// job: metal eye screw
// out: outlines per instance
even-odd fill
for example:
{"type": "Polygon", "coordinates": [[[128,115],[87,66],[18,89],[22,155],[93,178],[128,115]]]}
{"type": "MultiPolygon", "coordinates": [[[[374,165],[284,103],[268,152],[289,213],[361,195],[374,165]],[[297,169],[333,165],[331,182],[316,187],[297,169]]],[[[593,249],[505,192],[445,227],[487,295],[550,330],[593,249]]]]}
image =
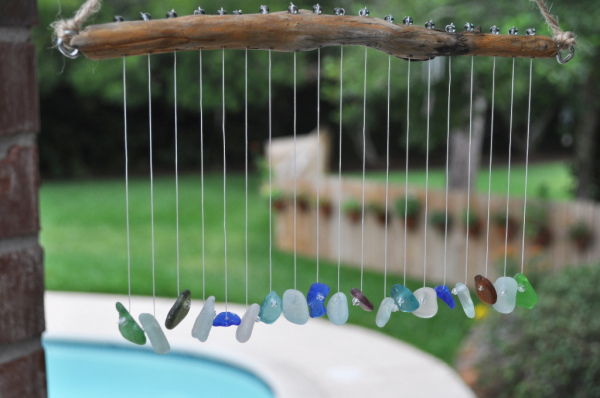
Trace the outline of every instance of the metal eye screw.
{"type": "Polygon", "coordinates": [[[334,8],[334,14],[340,16],[346,15],[345,14],[345,9],[343,8],[334,8]]]}
{"type": "Polygon", "coordinates": [[[268,6],[264,5],[261,5],[259,8],[259,12],[262,14],[269,14],[270,11],[268,6]]]}
{"type": "Polygon", "coordinates": [[[511,35],[518,35],[518,29],[514,26],[510,28],[508,32],[511,35]]]}
{"type": "Polygon", "coordinates": [[[394,23],[394,17],[390,14],[389,14],[384,17],[384,20],[390,23],[394,23]]]}
{"type": "Polygon", "coordinates": [[[145,21],[150,21],[151,19],[151,15],[148,13],[140,13],[141,15],[141,19],[145,21]]]}
{"type": "MultiPolygon", "coordinates": [[[[71,47],[63,42],[62,38],[58,38],[56,44],[58,49],[64,56],[68,58],[73,59],[77,58],[79,54],[79,50],[71,47]]],[[[73,38],[78,34],[74,32],[69,30],[65,30],[64,32],[66,37],[67,36],[73,38]]]]}
{"type": "Polygon", "coordinates": [[[194,10],[193,15],[205,15],[205,10],[200,7],[199,6],[197,10],[194,10]]]}
{"type": "Polygon", "coordinates": [[[114,15],[113,22],[124,22],[124,18],[122,16],[118,15],[116,15],[115,17],[114,15]]]}
{"type": "Polygon", "coordinates": [[[318,15],[322,14],[322,6],[317,3],[313,7],[313,13],[318,14],[318,15]]]}
{"type": "Polygon", "coordinates": [[[409,16],[406,16],[403,20],[403,24],[406,25],[413,25],[413,18],[409,16]]]}
{"type": "Polygon", "coordinates": [[[365,6],[363,9],[359,10],[359,11],[358,15],[362,17],[367,16],[369,16],[369,11],[365,6]]]}
{"type": "Polygon", "coordinates": [[[448,33],[455,33],[456,31],[456,26],[452,23],[445,27],[445,31],[448,33]]]}
{"type": "Polygon", "coordinates": [[[234,10],[233,13],[233,15],[242,15],[242,10],[234,10]]]}
{"type": "Polygon", "coordinates": [[[536,34],[536,29],[534,28],[530,28],[526,29],[526,35],[528,36],[532,36],[536,34]]]}
{"type": "Polygon", "coordinates": [[[434,29],[435,27],[435,23],[431,20],[429,21],[425,24],[425,27],[428,29],[434,29]]]}
{"type": "Polygon", "coordinates": [[[290,6],[288,8],[288,12],[292,14],[298,14],[298,7],[292,3],[290,3],[290,6]]]}
{"type": "Polygon", "coordinates": [[[490,28],[490,33],[494,34],[498,34],[500,33],[500,29],[495,25],[490,28]]]}
{"type": "Polygon", "coordinates": [[[220,15],[226,15],[227,13],[227,11],[222,8],[224,7],[221,7],[220,10],[217,11],[217,14],[220,15]]]}
{"type": "Polygon", "coordinates": [[[173,8],[171,11],[166,13],[166,18],[176,18],[177,16],[177,14],[173,8]]]}
{"type": "Polygon", "coordinates": [[[469,32],[473,32],[474,30],[474,24],[469,22],[466,22],[464,26],[464,31],[469,32]]]}

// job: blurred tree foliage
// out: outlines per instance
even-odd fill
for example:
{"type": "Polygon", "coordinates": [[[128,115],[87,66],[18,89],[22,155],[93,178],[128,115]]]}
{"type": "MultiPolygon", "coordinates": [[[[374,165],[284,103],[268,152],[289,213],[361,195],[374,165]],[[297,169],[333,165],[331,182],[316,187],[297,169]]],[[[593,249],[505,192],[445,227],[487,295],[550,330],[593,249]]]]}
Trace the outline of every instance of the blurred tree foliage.
{"type": "Polygon", "coordinates": [[[530,310],[518,308],[510,315],[494,314],[480,325],[480,341],[476,342],[478,357],[478,379],[474,388],[478,396],[493,397],[600,397],[600,333],[600,319],[596,316],[600,308],[600,266],[594,265],[589,267],[569,268],[559,273],[532,280],[539,298],[537,306],[530,310]]]}
{"type": "MultiPolygon", "coordinates": [[[[65,59],[51,47],[51,35],[47,28],[62,7],[63,16],[68,17],[80,6],[80,0],[39,0],[40,26],[36,31],[43,124],[41,140],[41,164],[44,175],[59,176],[122,172],[122,60],[90,61],[82,57],[74,61],[65,59]]],[[[587,137],[594,137],[599,125],[592,118],[598,111],[598,103],[582,93],[597,79],[600,35],[595,27],[600,11],[590,0],[575,3],[562,1],[551,10],[561,17],[562,29],[575,31],[580,38],[575,60],[563,66],[550,59],[534,60],[532,128],[532,150],[548,153],[562,152],[574,141],[578,151],[591,151],[590,146],[577,147],[584,125],[588,122],[587,137]]],[[[363,116],[366,121],[371,165],[381,164],[384,156],[387,118],[387,79],[388,55],[368,49],[367,114],[363,115],[364,48],[346,46],[343,52],[343,131],[351,138],[344,140],[344,166],[357,167],[362,153],[363,116]]],[[[379,17],[391,13],[399,24],[405,15],[411,15],[419,26],[431,18],[439,29],[453,21],[460,31],[466,20],[482,26],[483,32],[496,23],[504,34],[514,24],[522,35],[527,27],[536,27],[538,34],[550,34],[534,4],[525,0],[514,2],[448,0],[402,3],[373,0],[368,5],[372,16],[379,17]]],[[[180,162],[184,168],[196,169],[199,162],[199,52],[177,53],[180,162]]],[[[153,121],[155,129],[155,158],[159,168],[170,170],[173,156],[173,53],[151,56],[153,121]]],[[[146,172],[148,146],[147,139],[147,57],[127,58],[127,96],[131,157],[135,171],[146,172]]],[[[244,158],[244,51],[227,51],[225,64],[226,94],[227,156],[233,167],[240,166],[244,158]]],[[[219,166],[221,160],[221,51],[203,51],[203,116],[207,165],[219,166]]],[[[268,135],[268,52],[248,51],[249,132],[253,150],[257,152],[268,135]]],[[[272,56],[273,96],[273,135],[290,135],[293,127],[293,67],[291,54],[273,52],[272,56]]],[[[393,164],[403,165],[406,135],[407,61],[392,58],[390,126],[393,164]]],[[[427,62],[411,62],[410,126],[411,164],[422,163],[425,141],[427,62]]],[[[447,92],[447,59],[439,58],[432,63],[431,140],[432,159],[445,159],[447,92]]],[[[316,126],[317,74],[317,52],[298,53],[298,133],[306,133],[316,126]]],[[[337,133],[339,124],[340,48],[323,48],[321,52],[321,125],[327,124],[337,133]]],[[[149,12],[156,18],[162,18],[174,6],[180,16],[190,14],[199,4],[195,1],[134,0],[126,1],[104,0],[102,9],[93,23],[110,22],[115,14],[123,15],[127,20],[138,19],[140,11],[149,12]]],[[[494,152],[505,153],[508,146],[511,60],[498,58],[496,65],[495,128],[494,152]]],[[[470,57],[455,57],[452,61],[451,131],[468,127],[470,57]]],[[[529,60],[516,59],[516,67],[513,142],[516,154],[524,154],[527,120],[529,60]]],[[[474,61],[474,88],[488,99],[485,136],[489,136],[492,76],[492,58],[476,57],[474,61]]],[[[240,8],[246,13],[257,12],[261,1],[223,0],[217,4],[201,5],[212,15],[222,6],[229,11],[240,8]]],[[[587,157],[578,153],[577,172],[594,170],[587,184],[593,187],[600,178],[600,167],[582,162],[587,157]]],[[[349,14],[354,14],[365,5],[353,1],[342,0],[324,7],[328,14],[334,6],[344,7],[349,14]]],[[[272,12],[287,9],[288,2],[269,3],[272,12]]],[[[297,1],[299,8],[310,9],[314,2],[297,1]]],[[[598,192],[587,187],[584,196],[594,196],[598,192]]],[[[484,153],[490,144],[488,140],[483,146],[484,153]]]]}

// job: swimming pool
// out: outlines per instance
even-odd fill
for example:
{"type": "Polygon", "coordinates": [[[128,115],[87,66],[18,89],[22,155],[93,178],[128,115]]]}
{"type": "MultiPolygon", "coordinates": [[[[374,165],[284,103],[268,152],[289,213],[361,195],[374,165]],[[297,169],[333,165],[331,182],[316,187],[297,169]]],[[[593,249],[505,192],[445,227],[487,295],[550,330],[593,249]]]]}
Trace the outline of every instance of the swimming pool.
{"type": "Polygon", "coordinates": [[[46,339],[43,343],[46,350],[46,357],[49,398],[84,397],[88,398],[123,397],[158,397],[162,398],[209,397],[234,397],[265,398],[274,396],[272,391],[266,383],[253,374],[240,368],[202,357],[177,353],[158,355],[148,349],[127,347],[105,344],[72,342],[46,339]]]}

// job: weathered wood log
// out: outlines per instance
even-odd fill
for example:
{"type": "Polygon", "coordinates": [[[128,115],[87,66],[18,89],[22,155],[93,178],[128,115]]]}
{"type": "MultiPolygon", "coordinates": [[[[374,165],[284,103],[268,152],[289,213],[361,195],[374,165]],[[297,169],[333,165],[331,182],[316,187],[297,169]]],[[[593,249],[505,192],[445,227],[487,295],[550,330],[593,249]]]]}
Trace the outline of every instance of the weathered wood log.
{"type": "Polygon", "coordinates": [[[346,45],[371,47],[400,58],[415,60],[424,60],[439,56],[467,55],[538,58],[549,58],[557,56],[558,50],[551,38],[543,36],[524,36],[500,35],[472,32],[448,33],[444,31],[411,25],[394,24],[379,18],[354,16],[318,15],[306,10],[300,10],[299,15],[281,11],[269,14],[222,15],[193,15],[176,18],[146,21],[120,22],[89,26],[72,39],[70,45],[90,59],[104,59],[125,56],[204,49],[256,49],[286,52],[314,50],[321,47],[346,45]]]}

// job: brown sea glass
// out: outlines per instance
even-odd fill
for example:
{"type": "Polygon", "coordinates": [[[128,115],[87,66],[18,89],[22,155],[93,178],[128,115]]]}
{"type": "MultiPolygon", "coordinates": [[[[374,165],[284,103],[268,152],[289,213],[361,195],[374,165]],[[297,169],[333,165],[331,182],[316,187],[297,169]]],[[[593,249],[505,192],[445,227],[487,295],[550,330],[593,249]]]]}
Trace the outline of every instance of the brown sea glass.
{"type": "Polygon", "coordinates": [[[474,279],[475,281],[476,293],[479,299],[483,302],[487,304],[492,305],[496,303],[497,299],[497,293],[493,284],[490,280],[480,275],[476,275],[474,279]]]}

